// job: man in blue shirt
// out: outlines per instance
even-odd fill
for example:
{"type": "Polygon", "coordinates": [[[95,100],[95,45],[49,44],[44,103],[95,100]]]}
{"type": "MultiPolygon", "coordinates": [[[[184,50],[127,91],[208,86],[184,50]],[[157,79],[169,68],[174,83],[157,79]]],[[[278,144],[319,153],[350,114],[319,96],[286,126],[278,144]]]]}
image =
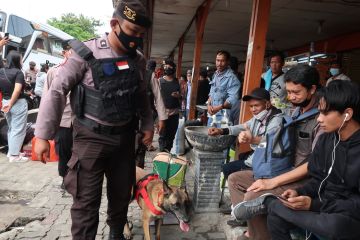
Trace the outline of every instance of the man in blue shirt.
{"type": "Polygon", "coordinates": [[[221,50],[216,53],[216,67],[217,69],[212,80],[210,83],[211,87],[209,95],[208,104],[208,126],[216,127],[220,127],[221,123],[221,119],[225,116],[225,111],[228,111],[238,100],[238,92],[240,88],[240,82],[229,65],[230,54],[227,51],[221,50]]]}

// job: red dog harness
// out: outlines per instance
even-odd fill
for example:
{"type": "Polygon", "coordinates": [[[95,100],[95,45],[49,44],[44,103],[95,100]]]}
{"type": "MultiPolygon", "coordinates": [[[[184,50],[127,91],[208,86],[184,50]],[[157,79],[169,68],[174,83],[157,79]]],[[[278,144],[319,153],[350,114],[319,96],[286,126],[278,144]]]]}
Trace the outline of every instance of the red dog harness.
{"type": "MultiPolygon", "coordinates": [[[[163,212],[156,209],[154,205],[152,203],[147,192],[147,191],[146,187],[148,183],[154,180],[158,180],[159,179],[159,175],[155,174],[149,174],[138,182],[137,185],[136,193],[135,197],[139,205],[139,197],[141,196],[144,200],[145,203],[152,213],[156,215],[163,215],[163,212]]],[[[162,192],[158,192],[158,198],[162,193],[162,192]]],[[[160,204],[158,200],[158,207],[160,207],[160,204]]]]}

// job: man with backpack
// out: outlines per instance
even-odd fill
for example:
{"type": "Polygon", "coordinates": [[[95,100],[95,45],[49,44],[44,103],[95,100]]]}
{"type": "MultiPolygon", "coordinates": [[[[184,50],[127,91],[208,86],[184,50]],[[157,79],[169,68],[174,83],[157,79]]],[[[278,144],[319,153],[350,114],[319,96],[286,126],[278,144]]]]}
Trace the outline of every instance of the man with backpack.
{"type": "Polygon", "coordinates": [[[271,194],[265,194],[256,199],[242,203],[233,211],[236,217],[246,219],[261,213],[269,213],[267,220],[272,239],[281,240],[291,240],[290,231],[298,226],[306,231],[306,239],[310,239],[311,235],[327,239],[360,239],[359,227],[360,223],[360,150],[359,146],[360,140],[360,90],[359,85],[348,81],[337,80],[332,82],[324,89],[319,105],[320,114],[317,120],[324,132],[320,137],[312,153],[309,157],[308,172],[310,179],[305,185],[295,189],[288,189],[279,196],[275,196],[271,194]]]}
{"type": "MultiPolygon", "coordinates": [[[[242,171],[231,174],[228,179],[229,183],[229,188],[231,199],[233,206],[240,202],[256,198],[261,195],[268,192],[272,193],[276,195],[280,194],[288,188],[296,188],[304,184],[307,173],[307,158],[310,154],[315,143],[318,137],[321,133],[316,119],[318,115],[316,110],[318,105],[318,98],[316,94],[319,84],[319,74],[315,68],[305,65],[297,65],[288,71],[284,76],[289,100],[295,108],[291,117],[295,122],[294,126],[295,130],[295,150],[293,158],[293,168],[292,170],[272,178],[254,179],[254,175],[253,171],[242,171]],[[299,122],[295,120],[302,118],[299,122]],[[304,119],[304,114],[309,114],[307,115],[304,119]]],[[[249,231],[241,239],[271,239],[267,228],[266,219],[266,215],[259,215],[248,221],[249,231]]]]}
{"type": "Polygon", "coordinates": [[[253,116],[250,120],[242,124],[226,127],[228,128],[209,128],[208,134],[212,136],[221,135],[231,135],[238,136],[239,143],[249,143],[252,150],[241,155],[240,159],[223,165],[223,169],[224,177],[227,178],[231,173],[242,170],[247,170],[252,168],[252,162],[254,150],[257,148],[262,139],[266,134],[266,133],[275,129],[283,122],[283,114],[280,110],[271,105],[270,100],[270,95],[268,91],[262,88],[256,88],[248,95],[246,95],[241,99],[248,102],[250,110],[253,116]]]}

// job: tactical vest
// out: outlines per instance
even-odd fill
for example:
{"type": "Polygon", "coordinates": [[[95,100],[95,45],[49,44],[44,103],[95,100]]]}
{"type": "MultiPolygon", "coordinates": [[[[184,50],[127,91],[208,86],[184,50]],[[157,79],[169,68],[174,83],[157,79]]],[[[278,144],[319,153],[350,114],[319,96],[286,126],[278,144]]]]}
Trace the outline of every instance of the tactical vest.
{"type": "Polygon", "coordinates": [[[73,101],[72,106],[74,112],[79,119],[84,119],[84,114],[88,114],[102,121],[111,123],[128,122],[134,119],[136,112],[136,101],[135,94],[139,84],[140,74],[133,58],[127,57],[97,59],[93,56],[93,52],[83,43],[77,40],[74,40],[69,43],[73,50],[82,58],[86,61],[91,69],[94,83],[94,89],[79,83],[72,92],[72,97],[73,101]]]}
{"type": "Polygon", "coordinates": [[[175,78],[171,81],[167,81],[163,78],[160,78],[160,88],[161,94],[164,104],[167,109],[172,109],[179,108],[180,106],[179,99],[172,96],[170,95],[174,92],[180,92],[180,86],[176,78],[175,78]]]}

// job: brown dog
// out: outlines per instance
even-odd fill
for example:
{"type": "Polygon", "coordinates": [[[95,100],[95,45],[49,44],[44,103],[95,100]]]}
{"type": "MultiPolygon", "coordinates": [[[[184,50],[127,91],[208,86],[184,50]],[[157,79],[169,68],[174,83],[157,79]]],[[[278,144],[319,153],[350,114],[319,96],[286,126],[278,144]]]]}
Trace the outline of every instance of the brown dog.
{"type": "MultiPolygon", "coordinates": [[[[169,187],[166,183],[159,179],[154,179],[149,181],[145,188],[149,201],[153,205],[149,207],[142,195],[139,196],[138,201],[139,205],[142,210],[142,216],[144,235],[144,240],[151,240],[150,233],[149,225],[151,220],[155,219],[155,226],[156,240],[160,240],[160,228],[162,224],[163,216],[166,212],[170,212],[174,214],[179,221],[180,226],[181,230],[186,232],[189,231],[189,224],[188,226],[189,218],[187,212],[187,204],[189,200],[187,192],[183,188],[169,187]]],[[[137,183],[149,173],[138,167],[136,169],[136,179],[137,183]]],[[[124,234],[127,237],[131,236],[130,229],[128,225],[125,225],[124,234]]]]}

